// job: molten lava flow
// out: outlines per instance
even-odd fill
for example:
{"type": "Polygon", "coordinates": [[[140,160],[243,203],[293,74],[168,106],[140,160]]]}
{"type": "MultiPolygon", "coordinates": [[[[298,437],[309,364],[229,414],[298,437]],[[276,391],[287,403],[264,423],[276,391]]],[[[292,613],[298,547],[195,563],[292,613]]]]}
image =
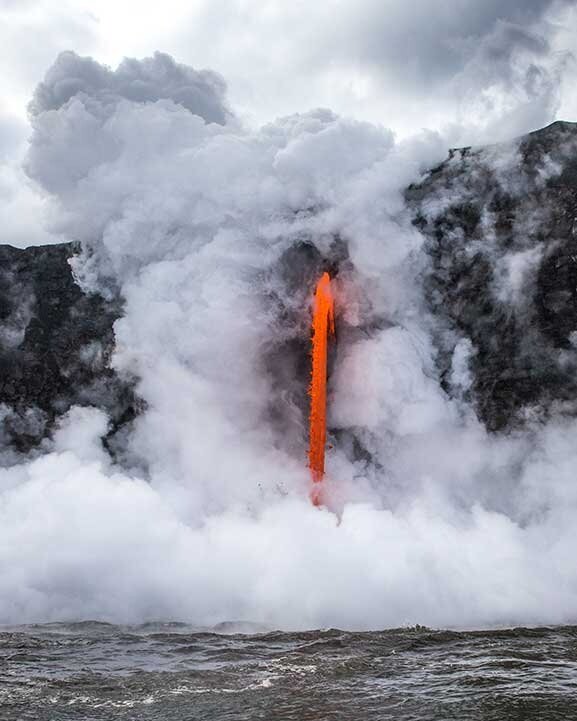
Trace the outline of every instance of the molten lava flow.
{"type": "MultiPolygon", "coordinates": [[[[325,272],[317,283],[314,301],[314,308],[312,342],[312,376],[309,390],[310,398],[310,410],[309,463],[313,480],[316,484],[322,480],[324,473],[324,464],[326,437],[326,392],[327,370],[327,350],[329,333],[334,334],[334,303],[332,294],[329,274],[325,272]]],[[[318,505],[318,494],[313,494],[313,502],[318,505]]]]}

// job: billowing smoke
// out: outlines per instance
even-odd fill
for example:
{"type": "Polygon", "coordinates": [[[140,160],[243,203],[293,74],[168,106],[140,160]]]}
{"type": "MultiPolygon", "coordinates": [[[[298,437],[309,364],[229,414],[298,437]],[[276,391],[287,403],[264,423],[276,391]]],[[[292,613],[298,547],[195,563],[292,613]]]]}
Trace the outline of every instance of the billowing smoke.
{"type": "Polygon", "coordinates": [[[80,57],[71,51],[61,53],[46,75],[45,79],[37,88],[30,106],[31,113],[36,116],[49,110],[57,110],[74,97],[79,97],[87,107],[91,107],[93,113],[112,114],[119,101],[123,99],[141,103],[169,99],[209,122],[224,124],[230,115],[225,105],[224,99],[226,88],[224,81],[217,73],[207,70],[197,71],[187,66],[177,63],[168,55],[157,52],[154,57],[143,60],[125,59],[114,72],[88,57],[80,57]]]}
{"type": "MultiPolygon", "coordinates": [[[[576,421],[555,419],[517,435],[489,435],[466,400],[472,345],[462,338],[454,350],[451,397],[440,382],[434,340],[437,324],[426,302],[423,280],[429,269],[424,237],[413,224],[403,190],[446,155],[442,137],[429,133],[398,143],[390,131],[320,110],[282,119],[253,132],[243,128],[226,108],[223,81],[216,75],[179,66],[166,56],[124,63],[114,72],[66,52],[48,73],[31,104],[33,135],[26,170],[53,197],[52,227],[59,235],[82,242],[84,250],[73,269],[85,291],[122,295],[125,315],[115,323],[115,369],[138,378],[137,392],[146,406],[114,463],[101,445],[109,421],[101,410],[75,407],[65,419],[44,456],[3,469],[0,502],[0,620],[13,622],[81,618],[127,621],[176,618],[202,625],[227,620],[259,621],[278,627],[382,627],[412,623],[458,626],[567,621],[573,618],[577,587],[574,564],[576,505],[574,474],[576,421]],[[306,463],[306,399],[310,293],[320,271],[335,273],[338,341],[330,381],[330,432],[332,447],[327,458],[328,509],[314,509],[308,499],[310,481],[306,463]]],[[[516,297],[523,258],[503,278],[498,292],[516,297]]]]}

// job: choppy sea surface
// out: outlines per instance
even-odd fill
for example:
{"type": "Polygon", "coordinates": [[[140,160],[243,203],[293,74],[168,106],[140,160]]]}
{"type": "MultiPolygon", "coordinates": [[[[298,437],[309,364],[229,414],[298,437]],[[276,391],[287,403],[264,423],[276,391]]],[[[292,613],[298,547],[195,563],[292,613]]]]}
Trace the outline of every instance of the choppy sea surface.
{"type": "Polygon", "coordinates": [[[0,719],[46,721],[77,719],[143,721],[257,719],[310,721],[371,719],[520,721],[558,719],[577,720],[577,627],[568,627],[468,632],[438,631],[420,628],[361,633],[327,630],[298,633],[268,632],[255,627],[231,624],[203,631],[180,624],[149,624],[141,626],[121,626],[92,622],[11,627],[0,627],[0,719]]]}

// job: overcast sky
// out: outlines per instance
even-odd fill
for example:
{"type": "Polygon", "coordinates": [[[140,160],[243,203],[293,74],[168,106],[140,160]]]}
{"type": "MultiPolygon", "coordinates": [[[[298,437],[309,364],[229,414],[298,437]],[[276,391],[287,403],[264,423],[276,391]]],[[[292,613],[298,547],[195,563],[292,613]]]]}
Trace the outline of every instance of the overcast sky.
{"type": "Polygon", "coordinates": [[[18,165],[28,133],[26,107],[35,88],[61,50],[73,50],[115,68],[124,56],[143,58],[159,50],[196,69],[209,68],[221,74],[227,83],[229,105],[245,124],[258,125],[283,115],[320,107],[388,126],[401,136],[426,128],[443,132],[448,144],[485,142],[526,132],[558,118],[577,120],[576,69],[573,53],[577,54],[577,0],[321,0],[165,0],[161,3],[144,3],[140,0],[0,0],[0,56],[3,72],[0,100],[0,229],[0,241],[9,233],[38,234],[36,214],[30,210],[26,221],[11,229],[11,219],[35,203],[19,176],[18,165]]]}

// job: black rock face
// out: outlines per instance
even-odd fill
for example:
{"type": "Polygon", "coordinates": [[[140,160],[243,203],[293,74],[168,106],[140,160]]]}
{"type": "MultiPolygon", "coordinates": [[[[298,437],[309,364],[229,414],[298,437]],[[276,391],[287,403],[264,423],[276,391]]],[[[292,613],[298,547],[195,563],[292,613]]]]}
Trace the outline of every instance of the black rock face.
{"type": "Polygon", "coordinates": [[[472,401],[480,418],[491,431],[510,429],[558,413],[577,414],[577,223],[577,124],[559,122],[511,143],[474,150],[470,148],[452,151],[446,162],[431,171],[423,182],[408,189],[405,195],[414,212],[415,223],[426,237],[426,246],[431,259],[431,270],[426,282],[426,296],[435,317],[439,368],[446,391],[472,401]],[[471,377],[463,383],[463,362],[471,377]]]}
{"type": "MultiPolygon", "coordinates": [[[[557,123],[513,142],[485,148],[452,150],[447,160],[406,191],[406,199],[424,239],[431,263],[425,282],[425,296],[430,307],[441,383],[449,395],[471,405],[490,431],[506,431],[555,414],[577,415],[577,124],[557,123]]],[[[0,455],[26,453],[49,436],[58,418],[74,404],[104,408],[112,422],[104,443],[114,455],[122,449],[122,432],[143,408],[134,391],[134,379],[119,377],[109,365],[114,346],[113,323],[122,313],[121,299],[107,300],[97,295],[85,295],[74,280],[68,260],[81,249],[74,243],[24,249],[0,246],[0,455]]],[[[271,423],[291,427],[279,408],[296,408],[301,419],[306,412],[306,387],[308,383],[309,325],[303,326],[302,309],[315,280],[323,269],[347,271],[347,247],[337,238],[331,258],[322,258],[312,243],[303,242],[279,260],[275,282],[287,290],[281,297],[295,297],[295,308],[284,307],[272,292],[266,301],[278,311],[279,340],[264,357],[265,371],[270,374],[280,403],[271,408],[271,423]]],[[[296,443],[301,443],[301,423],[297,422],[296,443]]],[[[347,328],[337,329],[344,339],[347,328]]]]}
{"type": "Polygon", "coordinates": [[[110,445],[115,432],[134,417],[138,406],[131,379],[120,379],[108,365],[114,344],[113,323],[121,315],[121,301],[107,301],[97,295],[85,295],[74,281],[68,259],[80,250],[77,244],[70,243],[23,249],[0,245],[0,446],[19,452],[27,452],[49,434],[56,419],[74,405],[96,406],[107,411],[111,419],[110,433],[105,441],[110,445]]]}

